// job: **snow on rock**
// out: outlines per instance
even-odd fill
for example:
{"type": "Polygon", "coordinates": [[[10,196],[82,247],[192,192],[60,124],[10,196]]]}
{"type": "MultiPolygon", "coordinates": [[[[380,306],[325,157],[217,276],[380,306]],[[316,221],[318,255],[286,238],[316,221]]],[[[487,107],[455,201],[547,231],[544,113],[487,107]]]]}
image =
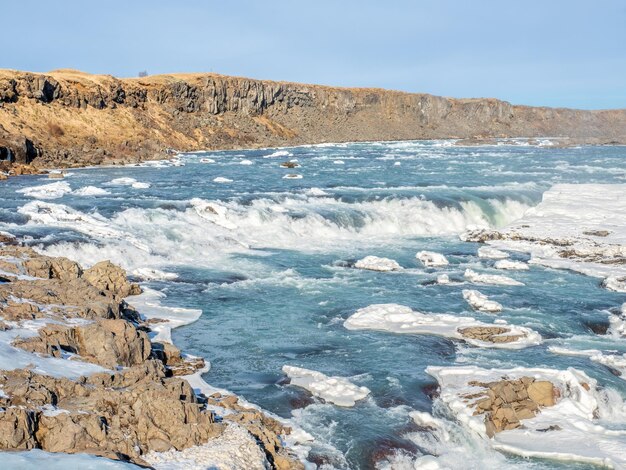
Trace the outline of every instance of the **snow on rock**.
{"type": "Polygon", "coordinates": [[[493,259],[504,259],[509,257],[508,253],[488,246],[483,246],[478,249],[478,255],[480,258],[493,259]]]}
{"type": "Polygon", "coordinates": [[[445,256],[442,254],[430,251],[421,251],[416,254],[416,258],[421,261],[423,265],[427,267],[436,266],[445,266],[449,264],[449,263],[445,256]]]}
{"type": "Polygon", "coordinates": [[[320,398],[327,402],[340,406],[346,407],[350,407],[354,406],[356,402],[363,399],[369,395],[370,390],[365,387],[355,385],[345,378],[334,376],[327,376],[320,372],[292,366],[285,365],[282,369],[285,374],[290,378],[291,385],[297,386],[308,390],[312,395],[320,398]]]}
{"type": "Polygon", "coordinates": [[[607,279],[604,285],[610,289],[626,292],[626,264],[620,261],[626,257],[626,207],[626,184],[557,184],[544,193],[542,201],[539,205],[526,211],[523,217],[506,227],[497,231],[476,230],[465,233],[461,238],[467,241],[476,241],[488,243],[496,248],[531,253],[531,263],[559,269],[569,269],[588,275],[607,279]]]}
{"type": "Polygon", "coordinates": [[[178,451],[173,449],[165,452],[148,452],[143,459],[156,469],[171,470],[204,470],[208,469],[225,470],[237,470],[241,469],[258,470],[264,470],[271,467],[255,439],[248,431],[238,425],[229,424],[221,435],[210,440],[204,445],[192,447],[178,451]]]}
{"type": "Polygon", "coordinates": [[[500,275],[480,274],[468,268],[464,274],[464,278],[471,283],[494,285],[521,286],[525,284],[521,282],[506,276],[500,275]]]}
{"type": "Polygon", "coordinates": [[[466,289],[462,291],[463,297],[469,304],[473,309],[483,312],[492,313],[497,313],[502,311],[502,305],[495,301],[489,300],[487,296],[483,294],[476,290],[470,290],[466,289]]]}
{"type": "Polygon", "coordinates": [[[19,189],[15,191],[24,195],[38,199],[55,199],[60,198],[66,194],[71,193],[71,187],[67,182],[59,181],[53,183],[19,189]]]}
{"type": "Polygon", "coordinates": [[[502,321],[495,325],[480,322],[471,317],[463,317],[447,314],[427,314],[415,311],[409,307],[397,304],[374,304],[358,310],[344,321],[344,327],[350,330],[373,330],[404,334],[417,334],[434,335],[454,339],[462,340],[475,346],[483,347],[509,349],[517,349],[539,344],[543,341],[539,333],[527,328],[508,324],[502,321]]]}
{"type": "Polygon", "coordinates": [[[623,410],[624,402],[615,395],[597,389],[597,382],[581,371],[571,368],[564,370],[538,368],[488,369],[469,366],[465,367],[428,367],[426,372],[436,378],[441,388],[440,399],[459,422],[491,444],[494,449],[527,457],[545,458],[590,463],[611,468],[624,468],[626,464],[626,431],[605,427],[604,423],[623,410]],[[556,401],[552,406],[540,407],[537,415],[522,420],[522,426],[496,433],[492,438],[488,438],[485,416],[472,397],[486,390],[478,384],[506,380],[515,380],[523,377],[531,377],[538,381],[549,381],[556,390],[556,401]]]}
{"type": "Polygon", "coordinates": [[[402,268],[396,261],[388,258],[379,257],[370,255],[362,259],[357,261],[354,266],[358,269],[362,269],[369,270],[385,272],[401,270],[402,268]]]}
{"type": "Polygon", "coordinates": [[[617,292],[622,292],[626,293],[626,276],[619,278],[615,276],[609,276],[603,281],[602,286],[609,290],[617,292]]]}
{"type": "Polygon", "coordinates": [[[507,270],[529,270],[528,264],[520,261],[514,261],[506,259],[497,260],[494,266],[496,269],[507,270]]]}

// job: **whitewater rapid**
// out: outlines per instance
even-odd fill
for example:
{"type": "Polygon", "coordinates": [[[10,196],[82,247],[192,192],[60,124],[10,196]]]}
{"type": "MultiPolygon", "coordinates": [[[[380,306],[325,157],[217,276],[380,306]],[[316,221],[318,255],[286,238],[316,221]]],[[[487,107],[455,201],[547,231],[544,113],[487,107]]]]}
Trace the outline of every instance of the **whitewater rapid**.
{"type": "MultiPolygon", "coordinates": [[[[602,288],[599,280],[564,270],[549,269],[530,260],[539,254],[508,243],[487,247],[458,239],[466,231],[503,229],[515,225],[546,226],[559,215],[539,207],[556,184],[571,183],[567,204],[553,204],[572,227],[581,201],[576,200],[579,185],[622,184],[626,173],[619,148],[555,149],[529,146],[455,147],[452,142],[363,143],[191,154],[135,167],[74,170],[61,182],[51,183],[39,177],[16,178],[1,187],[0,230],[11,231],[46,254],[71,257],[87,267],[104,258],[122,265],[147,289],[139,305],[159,318],[176,319],[159,332],[186,351],[212,362],[203,379],[215,387],[227,389],[295,424],[312,439],[306,446],[313,460],[326,462],[327,468],[564,468],[554,460],[522,460],[509,457],[513,447],[528,455],[541,455],[540,442],[532,449],[502,437],[499,448],[462,423],[450,400],[433,398],[437,379],[447,383],[441,368],[465,367],[469,374],[484,369],[551,369],[556,375],[573,367],[608,390],[600,399],[602,428],[621,433],[626,427],[623,411],[626,382],[612,372],[622,371],[626,348],[622,334],[624,294],[602,288]],[[462,329],[475,326],[508,328],[522,338],[514,342],[496,344],[459,335],[462,329]],[[358,269],[363,259],[385,260],[390,270],[358,269]],[[297,161],[297,170],[282,168],[281,163],[297,161]],[[294,170],[302,179],[284,178],[294,170]]],[[[154,461],[165,466],[167,456],[154,456],[154,461]]],[[[603,443],[614,443],[606,432],[603,443]]]]}

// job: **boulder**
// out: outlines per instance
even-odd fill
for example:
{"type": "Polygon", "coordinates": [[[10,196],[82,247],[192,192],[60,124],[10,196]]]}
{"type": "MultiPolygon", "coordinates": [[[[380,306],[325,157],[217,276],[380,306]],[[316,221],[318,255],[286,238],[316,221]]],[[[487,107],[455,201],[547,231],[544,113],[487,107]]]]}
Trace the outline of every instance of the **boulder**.
{"type": "Polygon", "coordinates": [[[86,270],[85,270],[82,277],[94,286],[101,290],[111,292],[122,297],[126,297],[130,295],[138,295],[141,291],[140,287],[136,284],[129,282],[127,278],[126,273],[122,268],[108,261],[103,261],[86,270]]]}

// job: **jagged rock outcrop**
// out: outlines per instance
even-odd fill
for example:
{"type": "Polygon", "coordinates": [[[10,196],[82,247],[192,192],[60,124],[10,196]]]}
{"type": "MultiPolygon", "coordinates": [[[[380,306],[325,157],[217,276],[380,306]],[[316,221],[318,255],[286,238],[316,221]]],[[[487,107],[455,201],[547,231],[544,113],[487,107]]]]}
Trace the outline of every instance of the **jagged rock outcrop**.
{"type": "Polygon", "coordinates": [[[26,163],[33,161],[43,166],[60,165],[66,166],[137,161],[166,155],[170,149],[188,150],[289,145],[334,141],[387,140],[446,138],[474,139],[478,138],[552,136],[570,138],[569,143],[626,143],[626,110],[590,111],[519,106],[493,99],[456,99],[375,89],[353,89],[257,80],[208,74],[181,74],[122,79],[63,70],[42,74],[4,70],[0,72],[0,160],[9,158],[26,163]]]}
{"type": "MultiPolygon", "coordinates": [[[[185,449],[192,446],[211,444],[211,439],[221,436],[225,429],[235,429],[258,446],[259,466],[279,470],[303,469],[302,464],[286,450],[280,437],[291,430],[257,410],[241,406],[236,397],[219,395],[208,398],[196,393],[189,383],[179,376],[195,373],[205,366],[203,359],[184,356],[178,348],[167,342],[151,342],[148,335],[152,322],[143,320],[122,298],[141,292],[137,285],[129,282],[123,269],[105,260],[86,270],[67,258],[45,256],[17,244],[17,239],[0,232],[0,269],[3,273],[0,289],[0,332],[24,326],[23,322],[35,318],[44,319],[35,335],[11,337],[13,346],[38,355],[96,363],[110,370],[75,379],[46,376],[30,368],[0,371],[0,450],[42,449],[50,452],[85,453],[146,465],[145,453],[185,449]],[[224,416],[215,416],[220,409],[224,416]]],[[[58,94],[42,85],[41,93],[58,94]]]]}

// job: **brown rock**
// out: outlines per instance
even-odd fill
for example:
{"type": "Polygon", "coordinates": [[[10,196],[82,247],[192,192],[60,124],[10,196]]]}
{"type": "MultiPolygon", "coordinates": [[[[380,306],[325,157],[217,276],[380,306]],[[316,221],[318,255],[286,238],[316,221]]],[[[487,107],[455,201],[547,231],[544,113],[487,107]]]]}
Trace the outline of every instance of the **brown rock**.
{"type": "Polygon", "coordinates": [[[138,285],[129,282],[126,276],[126,272],[121,268],[113,264],[109,261],[103,261],[84,271],[82,277],[94,286],[102,290],[111,292],[122,297],[139,294],[141,291],[138,285]]]}
{"type": "Polygon", "coordinates": [[[146,333],[137,329],[127,321],[120,319],[108,319],[106,320],[99,320],[89,325],[74,327],[53,324],[40,329],[39,336],[22,340],[16,340],[13,345],[32,352],[51,355],[58,357],[62,351],[77,353],[86,361],[95,363],[107,368],[114,368],[118,365],[127,367],[142,363],[149,357],[151,349],[150,342],[146,333]]]}
{"type": "Polygon", "coordinates": [[[555,394],[554,387],[552,383],[548,381],[536,381],[529,385],[527,390],[529,398],[540,406],[553,406],[555,403],[555,394]]]}

